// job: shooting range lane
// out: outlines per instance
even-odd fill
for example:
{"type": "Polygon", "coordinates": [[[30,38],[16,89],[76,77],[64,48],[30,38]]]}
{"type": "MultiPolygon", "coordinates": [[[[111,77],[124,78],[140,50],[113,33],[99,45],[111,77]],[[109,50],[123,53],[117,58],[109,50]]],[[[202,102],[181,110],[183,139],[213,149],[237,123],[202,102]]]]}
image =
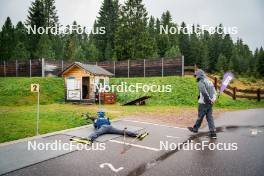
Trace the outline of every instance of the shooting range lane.
{"type": "MultiPolygon", "coordinates": [[[[70,150],[59,150],[55,151],[51,150],[46,151],[44,150],[28,150],[28,142],[26,141],[0,147],[0,174],[2,174],[15,170],[34,164],[40,162],[56,157],[63,155],[70,152],[74,151],[76,149],[70,150]]],[[[69,137],[65,135],[60,134],[58,135],[48,136],[48,137],[36,139],[37,140],[31,140],[31,141],[33,145],[34,141],[37,143],[52,143],[56,141],[54,140],[61,140],[62,143],[69,143],[69,137]]]]}
{"type": "MultiPolygon", "coordinates": [[[[183,175],[214,175],[218,176],[225,175],[263,175],[264,167],[264,155],[263,151],[264,139],[264,117],[263,119],[264,109],[251,109],[249,110],[244,110],[232,112],[227,112],[221,115],[221,118],[216,119],[216,125],[223,129],[223,132],[218,132],[218,140],[210,140],[203,136],[195,139],[193,143],[201,143],[204,141],[208,141],[211,143],[237,143],[238,150],[234,151],[227,151],[211,150],[207,149],[199,151],[193,150],[186,151],[182,150],[179,151],[152,167],[140,172],[144,175],[149,176],[157,176],[161,173],[166,173],[165,175],[183,175]]],[[[137,168],[128,175],[132,175],[138,171],[137,168]]]]}
{"type": "MultiPolygon", "coordinates": [[[[185,136],[188,136],[188,131],[178,128],[174,128],[143,123],[138,122],[124,121],[117,121],[112,123],[115,126],[121,126],[134,127],[134,129],[146,129],[150,134],[142,141],[135,142],[135,146],[130,147],[125,153],[121,154],[124,149],[123,141],[123,137],[121,136],[112,140],[120,141],[118,142],[113,142],[109,141],[105,143],[106,150],[98,150],[88,151],[86,150],[76,151],[38,163],[29,166],[12,172],[8,173],[8,175],[116,175],[114,174],[122,175],[126,175],[133,170],[143,163],[154,158],[158,157],[162,151],[147,149],[150,148],[159,149],[160,141],[181,141],[185,140],[185,136]],[[172,136],[176,136],[180,138],[170,138],[166,137],[167,135],[172,136]]],[[[130,142],[133,138],[126,137],[126,142],[130,142]]]]}

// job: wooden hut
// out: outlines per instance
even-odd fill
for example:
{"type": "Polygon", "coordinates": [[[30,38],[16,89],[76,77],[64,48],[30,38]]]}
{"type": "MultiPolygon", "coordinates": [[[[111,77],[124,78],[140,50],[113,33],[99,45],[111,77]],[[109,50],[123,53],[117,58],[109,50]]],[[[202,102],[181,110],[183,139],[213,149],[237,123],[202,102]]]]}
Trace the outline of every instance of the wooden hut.
{"type": "Polygon", "coordinates": [[[103,85],[108,85],[109,83],[109,77],[113,76],[113,74],[103,68],[96,65],[94,65],[84,64],[79,62],[75,62],[64,70],[61,74],[64,78],[65,82],[65,101],[83,102],[87,102],[91,103],[95,101],[96,85],[102,84],[103,85]]]}

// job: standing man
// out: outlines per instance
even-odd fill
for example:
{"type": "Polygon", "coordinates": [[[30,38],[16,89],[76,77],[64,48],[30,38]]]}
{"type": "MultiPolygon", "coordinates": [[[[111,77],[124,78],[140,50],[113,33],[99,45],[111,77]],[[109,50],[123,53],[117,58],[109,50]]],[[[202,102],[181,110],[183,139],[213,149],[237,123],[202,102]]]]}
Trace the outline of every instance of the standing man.
{"type": "Polygon", "coordinates": [[[212,115],[212,109],[213,105],[216,100],[216,96],[217,97],[215,88],[212,82],[206,78],[205,72],[203,70],[199,69],[195,72],[195,76],[197,80],[199,92],[198,101],[199,106],[198,107],[198,117],[194,126],[192,127],[188,127],[189,130],[194,133],[197,133],[200,127],[204,117],[205,116],[208,123],[208,125],[210,132],[209,136],[212,138],[216,139],[217,138],[216,133],[213,116],[212,115]]]}

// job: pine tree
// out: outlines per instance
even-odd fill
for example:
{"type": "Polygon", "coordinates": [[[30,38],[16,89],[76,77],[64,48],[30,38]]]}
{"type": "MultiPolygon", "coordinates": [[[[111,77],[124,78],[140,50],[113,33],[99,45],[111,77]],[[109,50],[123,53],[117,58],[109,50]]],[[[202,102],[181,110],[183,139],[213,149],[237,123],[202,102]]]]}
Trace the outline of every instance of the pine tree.
{"type": "Polygon", "coordinates": [[[89,42],[88,40],[84,47],[85,55],[86,60],[89,61],[98,61],[99,59],[99,52],[94,43],[90,40],[89,42]]]}
{"type": "Polygon", "coordinates": [[[119,26],[116,33],[116,39],[115,52],[118,59],[131,59],[144,58],[151,57],[155,53],[155,49],[153,41],[147,29],[147,24],[148,20],[147,16],[147,12],[143,4],[142,5],[142,0],[127,0],[124,6],[122,6],[121,11],[120,25],[119,26]]]}
{"type": "Polygon", "coordinates": [[[173,46],[168,50],[166,51],[165,56],[166,57],[173,58],[171,57],[176,57],[181,55],[179,47],[176,45],[177,46],[173,46]]]}
{"type": "Polygon", "coordinates": [[[19,43],[18,41],[14,49],[13,50],[12,54],[11,59],[16,60],[28,60],[30,56],[30,52],[26,49],[25,44],[19,41],[19,43]]]}
{"type": "Polygon", "coordinates": [[[50,40],[48,35],[44,34],[45,35],[41,35],[41,37],[36,47],[36,52],[35,50],[34,56],[38,58],[54,58],[54,54],[55,55],[53,50],[52,49],[51,40],[50,40]]]}
{"type": "Polygon", "coordinates": [[[59,19],[57,15],[57,11],[55,5],[55,0],[43,0],[44,8],[44,14],[45,22],[45,26],[53,27],[57,25],[58,25],[59,19]]]}
{"type": "Polygon", "coordinates": [[[56,35],[52,37],[52,46],[54,53],[54,55],[55,59],[59,60],[64,59],[64,55],[65,41],[63,35],[56,35]]]}
{"type": "MultiPolygon", "coordinates": [[[[35,26],[37,30],[40,27],[45,27],[43,28],[49,27],[53,27],[57,25],[58,23],[58,18],[56,9],[55,4],[55,0],[36,0],[32,2],[30,8],[29,6],[28,14],[26,22],[26,25],[30,26],[34,29],[35,26]]],[[[30,43],[29,44],[29,48],[31,52],[31,57],[35,57],[35,55],[34,54],[39,52],[40,51],[36,51],[36,43],[39,43],[39,39],[44,38],[39,34],[32,34],[32,32],[29,36],[30,43]]],[[[52,44],[53,40],[53,36],[51,34],[49,30],[49,40],[51,40],[50,44],[52,44]]]]}
{"type": "Polygon", "coordinates": [[[2,28],[0,39],[0,59],[3,60],[7,60],[11,59],[12,55],[12,52],[15,46],[15,41],[14,43],[15,38],[14,33],[14,28],[10,18],[8,16],[2,28]]]}
{"type": "MultiPolygon", "coordinates": [[[[161,19],[161,24],[164,28],[168,27],[166,28],[171,29],[173,28],[178,30],[177,27],[177,25],[173,23],[171,14],[168,10],[162,14],[161,19]]],[[[176,33],[174,34],[169,32],[167,35],[168,35],[169,39],[169,44],[168,42],[169,48],[173,46],[174,45],[178,45],[178,38],[177,31],[175,31],[176,33]]]]}
{"type": "Polygon", "coordinates": [[[236,47],[234,47],[232,51],[232,53],[231,57],[229,61],[229,67],[228,65],[229,70],[234,71],[232,72],[238,73],[239,71],[238,64],[239,66],[239,55],[236,47]]]}
{"type": "Polygon", "coordinates": [[[228,69],[228,64],[226,56],[222,54],[220,54],[217,61],[216,66],[217,71],[220,72],[227,71],[228,69]]]}
{"type": "Polygon", "coordinates": [[[96,27],[100,28],[105,27],[105,34],[95,34],[93,40],[94,38],[94,42],[100,53],[100,58],[103,60],[111,60],[114,50],[115,35],[117,28],[118,23],[119,5],[118,0],[104,0],[101,7],[99,12],[99,16],[96,21],[94,26],[96,29],[96,27]]]}
{"type": "Polygon", "coordinates": [[[257,68],[258,74],[262,77],[264,77],[264,51],[262,47],[261,47],[258,54],[257,59],[257,68]]]}
{"type": "Polygon", "coordinates": [[[76,41],[72,38],[70,37],[68,37],[67,41],[66,39],[64,54],[65,52],[65,59],[68,60],[74,60],[75,58],[75,56],[77,45],[76,41]]]}
{"type": "Polygon", "coordinates": [[[183,54],[185,59],[184,58],[185,64],[186,65],[188,66],[191,65],[192,61],[191,61],[189,56],[190,46],[190,42],[189,35],[187,34],[188,32],[186,26],[187,25],[183,22],[182,21],[179,37],[179,45],[181,53],[183,54]]]}
{"type": "Polygon", "coordinates": [[[21,21],[19,21],[16,26],[14,30],[14,42],[13,40],[16,49],[14,50],[13,50],[11,58],[14,59],[21,59],[26,60],[30,58],[30,51],[29,53],[28,48],[29,44],[27,31],[24,25],[21,21]],[[19,52],[20,51],[23,53],[19,54],[19,52]],[[21,57],[21,58],[19,57],[20,55],[21,57]]]}

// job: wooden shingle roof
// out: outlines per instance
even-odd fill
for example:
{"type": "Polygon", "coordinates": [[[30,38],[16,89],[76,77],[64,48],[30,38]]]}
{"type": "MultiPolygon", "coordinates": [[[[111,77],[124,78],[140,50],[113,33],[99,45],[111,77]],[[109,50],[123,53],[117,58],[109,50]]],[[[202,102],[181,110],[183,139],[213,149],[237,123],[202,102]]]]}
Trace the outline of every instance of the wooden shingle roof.
{"type": "Polygon", "coordinates": [[[61,74],[61,75],[72,68],[73,66],[77,66],[94,75],[98,76],[102,75],[100,76],[113,76],[113,74],[105,69],[99,66],[95,65],[85,64],[78,62],[74,62],[74,63],[65,69],[61,74]]]}

